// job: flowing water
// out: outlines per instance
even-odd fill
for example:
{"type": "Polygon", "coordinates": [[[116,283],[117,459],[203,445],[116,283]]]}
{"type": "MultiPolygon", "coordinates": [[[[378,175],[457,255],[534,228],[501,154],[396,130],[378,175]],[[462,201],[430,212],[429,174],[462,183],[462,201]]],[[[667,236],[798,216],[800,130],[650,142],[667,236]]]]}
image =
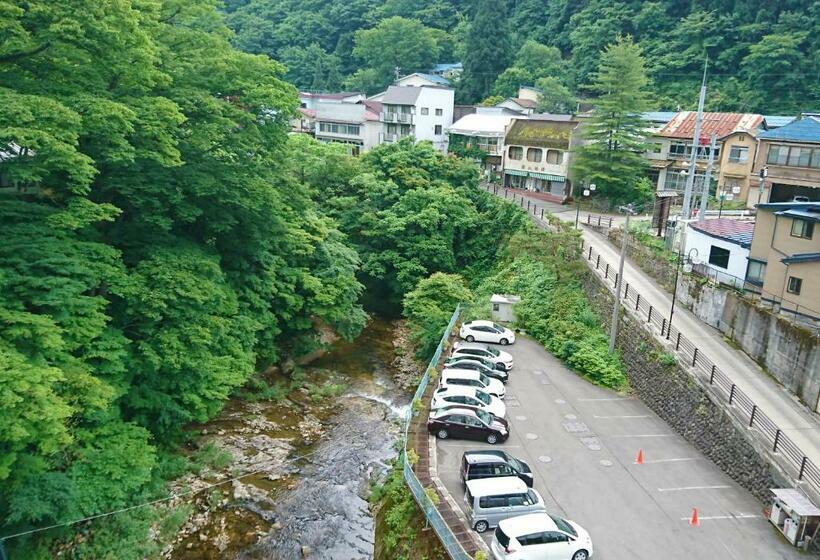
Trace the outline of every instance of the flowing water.
{"type": "Polygon", "coordinates": [[[303,558],[350,560],[372,558],[374,548],[374,524],[367,499],[372,482],[383,476],[396,452],[396,444],[401,432],[401,421],[408,410],[410,397],[397,388],[393,380],[393,329],[390,323],[375,318],[354,343],[339,342],[325,355],[306,368],[309,378],[322,379],[332,372],[337,382],[346,383],[346,393],[309,412],[326,426],[318,441],[306,446],[298,437],[304,408],[295,407],[285,408],[273,402],[244,403],[235,401],[207,428],[235,441],[240,447],[256,439],[260,445],[245,452],[254,461],[272,460],[285,448],[288,457],[304,457],[276,471],[243,477],[242,484],[236,484],[231,495],[215,502],[206,524],[189,535],[176,546],[170,558],[186,560],[221,558],[295,560],[303,558]],[[254,430],[251,438],[246,427],[249,416],[261,418],[262,431],[254,430]]]}

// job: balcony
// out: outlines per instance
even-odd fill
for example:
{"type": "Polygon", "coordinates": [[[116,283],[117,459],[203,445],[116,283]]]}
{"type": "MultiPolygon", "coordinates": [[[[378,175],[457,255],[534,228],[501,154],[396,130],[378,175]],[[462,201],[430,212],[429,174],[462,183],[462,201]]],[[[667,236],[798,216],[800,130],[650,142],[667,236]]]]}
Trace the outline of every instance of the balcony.
{"type": "Polygon", "coordinates": [[[380,115],[381,122],[390,123],[394,123],[413,124],[413,114],[409,113],[389,112],[382,112],[380,115]]]}

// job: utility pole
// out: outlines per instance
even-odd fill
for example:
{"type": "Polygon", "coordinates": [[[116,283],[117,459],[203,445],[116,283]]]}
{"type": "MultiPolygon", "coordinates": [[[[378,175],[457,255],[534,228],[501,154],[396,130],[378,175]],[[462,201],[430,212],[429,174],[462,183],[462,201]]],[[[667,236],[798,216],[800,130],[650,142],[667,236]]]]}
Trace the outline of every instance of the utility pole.
{"type": "Polygon", "coordinates": [[[626,212],[626,221],[622,238],[621,249],[617,277],[616,276],[615,296],[611,321],[610,337],[609,342],[609,352],[613,353],[617,335],[620,311],[620,298],[621,288],[623,281],[623,272],[629,227],[630,217],[634,212],[631,204],[627,206],[621,206],[620,210],[626,212]]]}
{"type": "Polygon", "coordinates": [[[759,189],[758,204],[765,202],[762,200],[764,189],[765,184],[765,180],[768,175],[768,168],[769,167],[765,166],[759,170],[759,189]]]}
{"type": "Polygon", "coordinates": [[[702,196],[700,206],[700,212],[698,217],[698,221],[702,221],[706,219],[706,214],[713,166],[716,147],[716,133],[711,134],[710,151],[702,191],[702,196]]]}
{"type": "Polygon", "coordinates": [[[399,66],[396,66],[394,70],[395,74],[395,79],[397,82],[400,78],[400,70],[401,70],[399,66]]]}
{"type": "Polygon", "coordinates": [[[708,54],[705,62],[703,75],[693,136],[692,152],[689,167],[684,193],[683,208],[683,219],[689,219],[691,215],[690,209],[694,183],[697,158],[700,139],[700,134],[703,118],[703,111],[706,93],[706,73],[708,62],[708,54]]]}

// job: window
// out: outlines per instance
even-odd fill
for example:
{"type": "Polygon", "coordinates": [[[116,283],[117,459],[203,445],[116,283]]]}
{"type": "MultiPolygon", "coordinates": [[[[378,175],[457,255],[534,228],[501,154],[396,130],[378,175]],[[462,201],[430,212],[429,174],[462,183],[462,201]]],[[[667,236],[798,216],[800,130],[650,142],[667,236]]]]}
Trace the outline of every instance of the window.
{"type": "Polygon", "coordinates": [[[748,264],[746,280],[752,283],[758,284],[762,284],[766,269],[766,263],[761,261],[752,260],[750,259],[748,264]]]}
{"type": "Polygon", "coordinates": [[[534,162],[538,162],[542,161],[542,150],[537,148],[528,148],[527,153],[527,161],[534,162]]]}
{"type": "Polygon", "coordinates": [[[797,167],[805,167],[820,168],[820,149],[813,149],[806,147],[792,147],[779,145],[769,146],[767,163],[777,165],[797,167]]]}
{"type": "Polygon", "coordinates": [[[359,135],[360,131],[360,125],[345,124],[339,123],[319,122],[319,128],[320,132],[324,132],[336,134],[359,135]]]}
{"type": "Polygon", "coordinates": [[[802,283],[802,279],[796,277],[790,276],[788,279],[787,292],[798,295],[801,293],[802,283]]]}
{"type": "MultiPolygon", "coordinates": [[[[669,150],[669,159],[690,159],[692,154],[692,145],[693,144],[681,141],[672,141],[669,150]]],[[[707,145],[700,145],[698,151],[698,159],[703,160],[707,160],[711,149],[707,142],[707,145]]],[[[720,151],[720,147],[716,145],[715,154],[715,159],[719,158],[720,151]]]]}
{"type": "Polygon", "coordinates": [[[729,163],[746,163],[748,159],[749,148],[744,146],[731,146],[730,150],[729,159],[729,163]]]}
{"type": "Polygon", "coordinates": [[[439,108],[436,108],[435,111],[435,115],[438,116],[443,116],[443,109],[439,108]]]}
{"type": "Polygon", "coordinates": [[[562,533],[555,531],[549,531],[545,533],[546,538],[545,543],[554,543],[565,542],[569,540],[568,536],[562,533]]]}
{"type": "MultiPolygon", "coordinates": [[[[664,185],[664,190],[672,190],[683,191],[686,184],[687,176],[671,169],[666,170],[666,177],[664,185]]],[[[696,172],[694,180],[694,187],[696,192],[701,192],[705,176],[705,172],[696,172]]]]}
{"type": "Polygon", "coordinates": [[[493,303],[492,305],[492,309],[494,312],[498,312],[500,308],[498,303],[493,303]]]}
{"type": "Polygon", "coordinates": [[[508,152],[509,158],[512,160],[521,160],[523,157],[523,148],[516,146],[510,146],[508,152]]]}
{"type": "Polygon", "coordinates": [[[810,167],[815,168],[820,168],[820,148],[814,148],[813,153],[811,158],[810,167]]]}
{"type": "Polygon", "coordinates": [[[429,113],[429,108],[425,107],[422,107],[420,110],[420,114],[423,115],[428,115],[429,113]]]}
{"type": "Polygon", "coordinates": [[[564,519],[554,515],[550,515],[551,519],[555,522],[558,529],[564,532],[572,535],[577,536],[576,530],[564,519]]]}
{"type": "Polygon", "coordinates": [[[527,535],[524,535],[517,537],[518,542],[523,546],[533,545],[540,544],[545,544],[549,542],[546,538],[547,532],[540,532],[527,535]]]}
{"type": "Polygon", "coordinates": [[[563,162],[563,153],[559,151],[555,150],[548,150],[547,155],[546,162],[550,164],[559,165],[563,162]]]}
{"type": "Polygon", "coordinates": [[[729,250],[713,245],[711,248],[709,258],[709,263],[716,266],[726,269],[728,266],[730,254],[729,250]]]}
{"type": "Polygon", "coordinates": [[[651,142],[649,144],[647,152],[653,154],[661,154],[662,152],[662,144],[657,142],[651,142]]]}
{"type": "Polygon", "coordinates": [[[442,133],[442,125],[435,125],[434,128],[434,134],[437,135],[441,135],[442,133]]]}
{"type": "Polygon", "coordinates": [[[483,509],[492,508],[507,507],[507,498],[503,496],[496,496],[486,497],[487,496],[479,498],[479,507],[483,509]]]}
{"type": "Polygon", "coordinates": [[[807,239],[812,239],[814,223],[807,220],[795,219],[792,221],[791,236],[807,239]]]}

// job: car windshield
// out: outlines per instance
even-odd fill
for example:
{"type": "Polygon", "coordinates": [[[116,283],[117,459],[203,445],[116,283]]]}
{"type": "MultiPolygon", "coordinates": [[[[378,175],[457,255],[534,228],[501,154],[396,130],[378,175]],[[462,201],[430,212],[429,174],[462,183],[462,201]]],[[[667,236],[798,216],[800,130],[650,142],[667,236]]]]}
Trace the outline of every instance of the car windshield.
{"type": "Polygon", "coordinates": [[[509,455],[508,454],[507,459],[508,463],[518,472],[522,472],[524,471],[523,464],[519,460],[509,455]]]}
{"type": "Polygon", "coordinates": [[[488,352],[492,355],[496,357],[497,357],[500,355],[500,351],[497,350],[493,348],[489,348],[489,347],[485,350],[488,352]]]}
{"type": "Polygon", "coordinates": [[[490,426],[492,422],[492,418],[491,418],[490,414],[485,411],[479,410],[477,410],[476,413],[477,416],[485,425],[490,426]]]}
{"type": "Polygon", "coordinates": [[[488,377],[482,373],[479,373],[479,377],[480,381],[485,385],[483,386],[488,386],[490,385],[490,381],[488,377]]]}
{"type": "Polygon", "coordinates": [[[577,537],[577,533],[575,529],[565,520],[559,517],[553,515],[549,515],[555,523],[559,530],[577,537]]]}
{"type": "Polygon", "coordinates": [[[475,395],[478,400],[485,404],[490,404],[491,401],[490,396],[482,391],[477,390],[475,395]]]}
{"type": "Polygon", "coordinates": [[[494,323],[491,325],[498,330],[502,332],[505,330],[505,327],[501,325],[494,323]]]}

